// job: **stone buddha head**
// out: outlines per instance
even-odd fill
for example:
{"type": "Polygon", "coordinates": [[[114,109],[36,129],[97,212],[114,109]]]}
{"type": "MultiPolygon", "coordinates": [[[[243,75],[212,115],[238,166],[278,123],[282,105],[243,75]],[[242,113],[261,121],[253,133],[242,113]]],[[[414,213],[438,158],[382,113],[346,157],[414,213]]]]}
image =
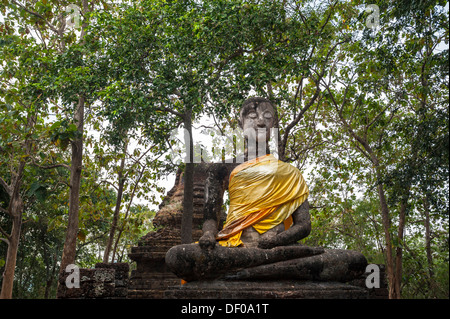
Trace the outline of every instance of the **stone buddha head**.
{"type": "Polygon", "coordinates": [[[273,128],[276,122],[276,115],[275,110],[270,100],[259,97],[254,97],[246,100],[243,104],[240,114],[240,119],[239,123],[244,132],[245,139],[251,142],[256,141],[257,144],[267,144],[270,137],[270,129],[273,128]]]}

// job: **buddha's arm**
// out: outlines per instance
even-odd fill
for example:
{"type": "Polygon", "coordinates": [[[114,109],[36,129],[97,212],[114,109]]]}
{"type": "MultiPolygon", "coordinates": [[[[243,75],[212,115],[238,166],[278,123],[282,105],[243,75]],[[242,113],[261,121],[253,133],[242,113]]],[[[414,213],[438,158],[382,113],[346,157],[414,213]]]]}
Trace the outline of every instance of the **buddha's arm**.
{"type": "Polygon", "coordinates": [[[203,213],[204,213],[203,234],[199,241],[200,246],[203,248],[214,248],[216,242],[215,238],[218,231],[218,222],[222,204],[225,185],[224,186],[224,181],[226,181],[228,174],[228,169],[224,166],[219,164],[213,165],[208,169],[208,176],[205,185],[205,201],[203,213]]]}
{"type": "Polygon", "coordinates": [[[288,229],[282,232],[271,238],[264,238],[258,243],[258,247],[267,249],[272,248],[278,246],[282,246],[291,244],[296,242],[308,236],[311,230],[311,223],[309,211],[309,204],[307,199],[302,205],[300,205],[292,215],[293,219],[293,225],[288,229]]]}

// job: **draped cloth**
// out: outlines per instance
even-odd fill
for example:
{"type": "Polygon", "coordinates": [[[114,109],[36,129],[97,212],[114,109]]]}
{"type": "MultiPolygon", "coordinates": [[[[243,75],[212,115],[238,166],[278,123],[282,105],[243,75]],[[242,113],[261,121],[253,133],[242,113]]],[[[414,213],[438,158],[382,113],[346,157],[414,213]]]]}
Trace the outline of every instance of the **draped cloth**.
{"type": "Polygon", "coordinates": [[[248,227],[253,227],[260,235],[283,222],[287,230],[292,224],[292,214],[308,197],[309,191],[305,181],[299,170],[293,166],[278,160],[273,155],[269,154],[243,163],[236,167],[230,175],[229,192],[230,206],[223,229],[219,232],[216,238],[221,246],[236,247],[242,244],[241,237],[242,231],[248,227]]]}

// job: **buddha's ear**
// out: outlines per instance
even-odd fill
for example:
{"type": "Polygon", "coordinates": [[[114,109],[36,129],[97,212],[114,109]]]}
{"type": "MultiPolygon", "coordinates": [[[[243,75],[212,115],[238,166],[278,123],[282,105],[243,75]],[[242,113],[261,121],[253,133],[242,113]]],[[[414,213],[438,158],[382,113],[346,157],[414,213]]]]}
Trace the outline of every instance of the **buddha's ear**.
{"type": "Polygon", "coordinates": [[[243,129],[243,111],[242,108],[236,117],[235,115],[235,118],[240,128],[243,129]]]}
{"type": "Polygon", "coordinates": [[[238,124],[241,129],[243,129],[243,124],[241,120],[241,118],[240,116],[237,120],[238,124]]]}

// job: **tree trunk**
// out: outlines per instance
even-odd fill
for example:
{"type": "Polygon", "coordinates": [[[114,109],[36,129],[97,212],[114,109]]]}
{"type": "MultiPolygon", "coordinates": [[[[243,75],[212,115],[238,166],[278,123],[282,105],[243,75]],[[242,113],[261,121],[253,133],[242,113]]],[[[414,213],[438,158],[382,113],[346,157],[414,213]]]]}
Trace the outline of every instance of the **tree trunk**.
{"type": "Polygon", "coordinates": [[[142,170],[141,170],[137,179],[135,182],[128,204],[121,227],[119,229],[112,254],[112,262],[114,262],[116,253],[121,236],[125,228],[125,226],[127,222],[128,215],[130,211],[131,207],[137,188],[145,170],[145,166],[143,166],[142,170]]]}
{"type": "Polygon", "coordinates": [[[398,245],[396,248],[396,255],[395,268],[396,266],[395,275],[395,285],[394,283],[395,290],[393,294],[393,298],[397,299],[401,299],[401,293],[402,271],[402,254],[403,250],[404,230],[405,225],[406,221],[406,215],[407,199],[401,201],[400,207],[400,211],[398,231],[398,245]]]}
{"type": "Polygon", "coordinates": [[[434,276],[433,261],[431,249],[431,240],[430,217],[428,195],[426,195],[423,201],[424,207],[425,218],[424,222],[425,230],[425,243],[427,259],[428,266],[429,280],[429,287],[432,294],[432,296],[434,296],[435,286],[434,276]]]}
{"type": "MultiPolygon", "coordinates": [[[[26,164],[25,160],[26,156],[20,160],[17,172],[11,172],[14,177],[9,188],[6,184],[5,189],[10,197],[10,201],[8,209],[8,214],[12,220],[12,229],[10,234],[7,238],[8,248],[7,252],[5,268],[3,276],[2,288],[0,294],[0,299],[11,299],[12,295],[16,263],[22,225],[23,201],[20,192],[24,170],[26,164]]],[[[28,113],[27,123],[27,127],[31,129],[34,125],[36,121],[36,117],[28,113]]],[[[30,155],[31,144],[30,140],[26,139],[24,143],[25,155],[30,155]]]]}
{"type": "Polygon", "coordinates": [[[49,295],[51,287],[53,282],[53,278],[49,278],[51,279],[48,279],[46,283],[44,295],[44,299],[49,299],[49,295]]]}
{"type": "Polygon", "coordinates": [[[388,276],[389,288],[389,299],[395,299],[395,273],[393,256],[392,251],[392,243],[390,231],[391,222],[389,210],[383,186],[382,181],[382,175],[378,158],[366,139],[357,135],[343,117],[342,113],[338,112],[338,114],[344,127],[346,128],[350,135],[357,142],[361,144],[367,153],[365,155],[369,157],[375,170],[376,176],[377,189],[379,198],[381,213],[386,245],[386,271],[388,276]]]}
{"type": "MultiPolygon", "coordinates": [[[[54,280],[56,271],[57,269],[57,264],[55,263],[52,265],[49,264],[48,267],[52,267],[50,275],[46,278],[48,278],[46,284],[44,296],[45,299],[49,299],[50,294],[54,280]]],[[[55,262],[57,261],[55,260],[54,260],[55,262]]]]}
{"type": "MultiPolygon", "coordinates": [[[[391,299],[395,298],[395,279],[394,262],[392,252],[392,244],[390,230],[391,222],[389,214],[389,210],[382,183],[381,182],[382,178],[378,163],[378,160],[373,153],[368,153],[371,155],[372,161],[375,167],[377,179],[377,188],[379,197],[381,212],[386,244],[386,269],[388,277],[389,287],[389,298],[391,299]]],[[[370,150],[370,148],[366,148],[366,150],[370,150]]]]}
{"type": "Polygon", "coordinates": [[[367,140],[357,135],[343,118],[342,114],[338,113],[342,122],[352,137],[362,145],[368,156],[369,156],[375,170],[376,176],[377,189],[379,198],[381,213],[386,245],[386,271],[388,276],[389,288],[389,299],[396,299],[395,280],[395,274],[394,263],[390,230],[391,225],[390,214],[382,182],[382,174],[380,170],[380,166],[379,161],[375,153],[367,141],[367,140]]]}
{"type": "Polygon", "coordinates": [[[12,230],[10,235],[8,239],[8,245],[5,268],[3,275],[2,290],[1,288],[0,299],[11,299],[12,295],[16,262],[21,230],[22,220],[23,204],[19,194],[11,200],[10,207],[10,211],[14,216],[12,219],[12,230]]]}
{"type": "Polygon", "coordinates": [[[76,245],[78,233],[79,219],[79,197],[81,180],[82,166],[83,142],[84,110],[85,98],[80,96],[74,118],[80,136],[72,142],[72,155],[71,164],[70,187],[69,203],[68,222],[65,241],[61,263],[60,272],[64,272],[67,265],[75,263],[76,245]]]}
{"type": "Polygon", "coordinates": [[[184,187],[183,210],[181,228],[181,244],[188,244],[192,242],[192,229],[193,207],[193,182],[194,174],[193,151],[192,128],[192,117],[191,119],[192,112],[192,108],[187,108],[186,111],[184,120],[185,130],[185,145],[187,153],[184,175],[184,187]]]}
{"type": "Polygon", "coordinates": [[[113,244],[115,232],[116,232],[119,215],[123,192],[123,189],[125,181],[123,177],[123,173],[127,148],[127,143],[124,148],[124,155],[121,161],[120,168],[118,174],[118,187],[116,204],[112,224],[110,230],[108,242],[104,252],[103,261],[104,263],[108,263],[110,252],[113,244]]]}
{"type": "Polygon", "coordinates": [[[392,249],[390,232],[389,227],[390,229],[390,223],[389,212],[382,185],[378,185],[378,189],[379,197],[381,208],[382,219],[385,236],[386,246],[386,263],[387,261],[386,270],[388,275],[389,289],[389,298],[393,298],[394,286],[394,269],[392,253],[392,249]]]}

